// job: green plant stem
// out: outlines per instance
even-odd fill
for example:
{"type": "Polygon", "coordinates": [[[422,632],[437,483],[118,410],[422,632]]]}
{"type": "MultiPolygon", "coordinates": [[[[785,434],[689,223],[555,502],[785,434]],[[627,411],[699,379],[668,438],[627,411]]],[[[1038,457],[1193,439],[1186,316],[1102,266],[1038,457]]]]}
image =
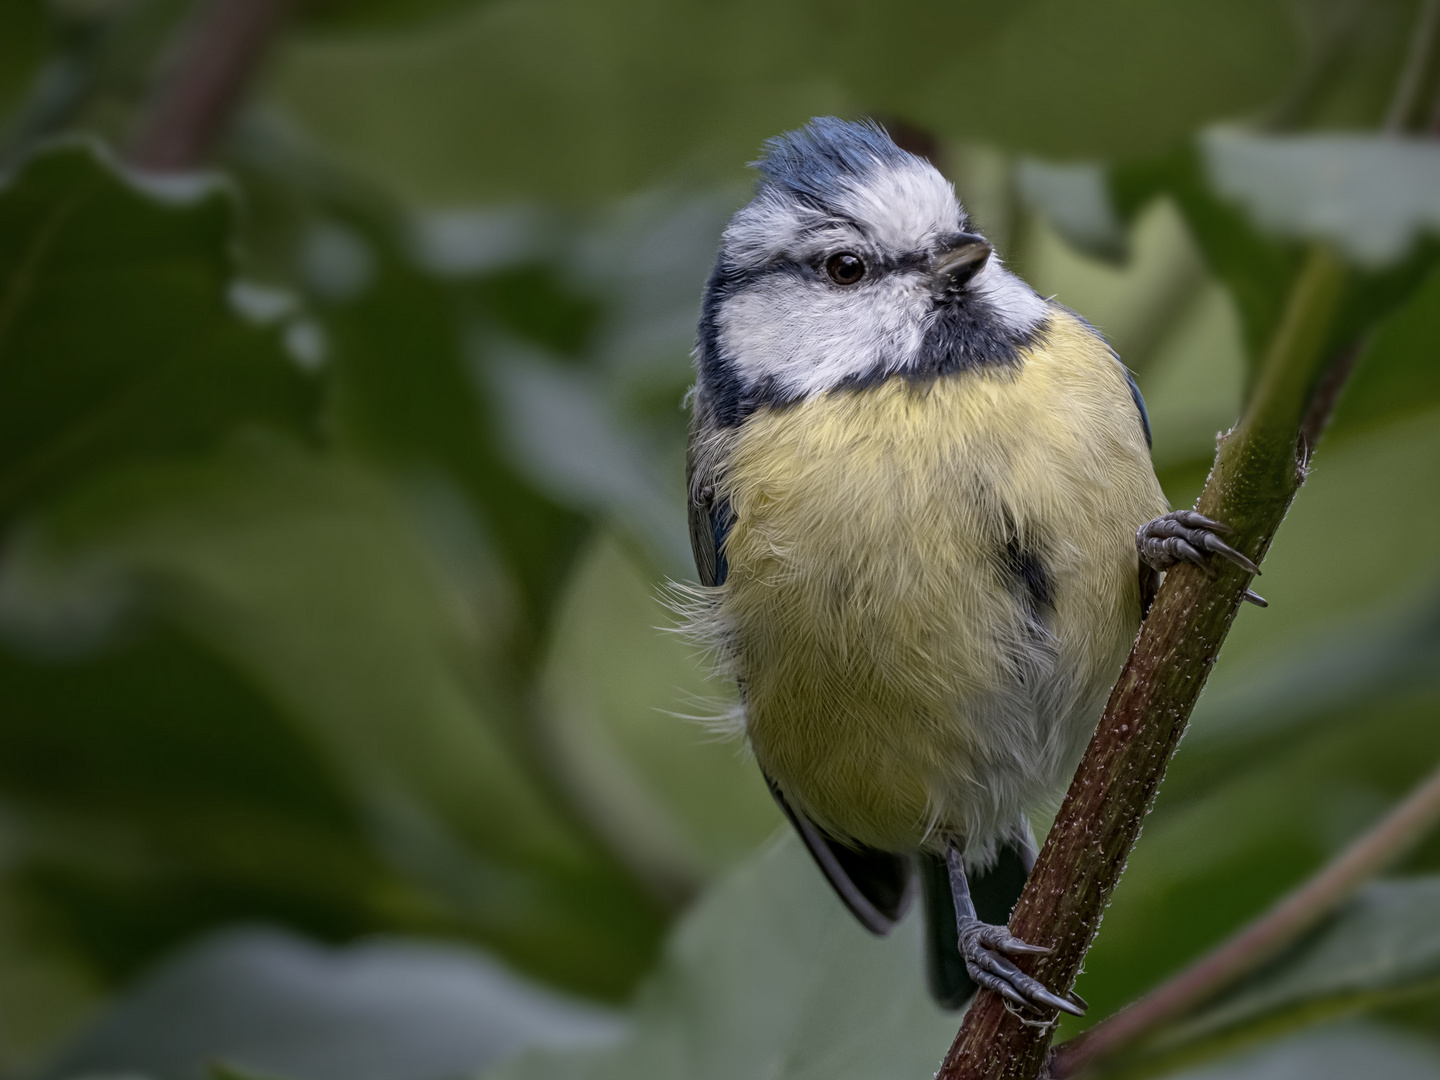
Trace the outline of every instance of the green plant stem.
{"type": "Polygon", "coordinates": [[[1389,109],[1382,123],[1382,130],[1389,132],[1401,132],[1411,128],[1413,115],[1421,100],[1426,74],[1440,34],[1440,0],[1422,0],[1405,62],[1401,69],[1389,109]]]}
{"type": "Polygon", "coordinates": [[[1166,1023],[1230,985],[1306,933],[1352,895],[1358,887],[1417,843],[1440,819],[1440,772],[1438,768],[1386,817],[1312,877],[1261,916],[1189,968],[1175,976],[1147,996],[1058,1047],[1050,1063],[1049,1076],[1055,1080],[1075,1076],[1094,1063],[1133,1047],[1166,1023]]]}
{"type": "MultiPolygon", "coordinates": [[[[1227,563],[1211,578],[1190,565],[1169,571],[1113,692],[1010,922],[1010,930],[1024,940],[1052,947],[1053,953],[1021,964],[1053,989],[1068,990],[1075,980],[1189,716],[1237,612],[1250,576],[1227,563]]],[[[1347,277],[1342,263],[1328,248],[1313,246],[1290,293],[1284,317],[1270,345],[1251,402],[1240,424],[1225,436],[1197,508],[1235,528],[1234,545],[1260,562],[1303,479],[1310,448],[1302,445],[1302,425],[1310,427],[1312,393],[1325,370],[1324,344],[1347,277]]],[[[1000,996],[983,990],[974,1002],[937,1076],[938,1080],[991,1080],[1002,1077],[1038,1078],[1047,1061],[1051,1029],[1028,1024],[1008,1010],[1000,996]]]]}

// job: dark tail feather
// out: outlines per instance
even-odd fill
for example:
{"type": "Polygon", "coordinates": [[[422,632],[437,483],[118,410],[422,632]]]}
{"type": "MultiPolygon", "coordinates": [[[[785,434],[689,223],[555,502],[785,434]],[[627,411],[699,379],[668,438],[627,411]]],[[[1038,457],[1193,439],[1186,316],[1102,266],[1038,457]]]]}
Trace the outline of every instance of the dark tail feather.
{"type": "MultiPolygon", "coordinates": [[[[957,1010],[967,1002],[976,990],[959,952],[957,924],[948,871],[943,856],[925,853],[920,856],[920,879],[926,918],[927,975],[932,996],[944,1009],[957,1010]]],[[[1008,845],[1001,850],[995,865],[983,874],[970,876],[969,885],[978,916],[985,922],[1000,925],[1006,924],[1034,863],[1033,848],[1008,845]]]]}

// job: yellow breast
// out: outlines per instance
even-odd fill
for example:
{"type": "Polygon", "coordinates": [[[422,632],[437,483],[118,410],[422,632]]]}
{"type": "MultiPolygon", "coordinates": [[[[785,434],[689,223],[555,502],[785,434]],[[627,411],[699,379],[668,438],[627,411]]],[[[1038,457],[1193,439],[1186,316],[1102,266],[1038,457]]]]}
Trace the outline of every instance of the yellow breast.
{"type": "Polygon", "coordinates": [[[942,830],[977,838],[1002,832],[1065,778],[1084,744],[1140,618],[1134,533],[1139,524],[1166,511],[1124,373],[1100,338],[1059,309],[1018,366],[977,369],[918,385],[896,377],[863,391],[840,390],[751,416],[742,428],[718,485],[736,519],[724,549],[730,571],[716,613],[745,694],[748,735],[762,766],[822,828],[882,848],[914,847],[942,830]]]}

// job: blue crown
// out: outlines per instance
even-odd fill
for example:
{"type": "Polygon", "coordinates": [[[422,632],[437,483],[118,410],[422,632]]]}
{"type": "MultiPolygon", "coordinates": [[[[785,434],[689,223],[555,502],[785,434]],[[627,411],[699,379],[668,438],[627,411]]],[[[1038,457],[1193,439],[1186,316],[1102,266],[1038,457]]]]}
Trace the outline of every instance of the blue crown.
{"type": "Polygon", "coordinates": [[[838,184],[865,180],[882,167],[910,167],[922,161],[898,147],[883,128],[873,121],[852,122],[833,117],[817,117],[803,128],[770,139],[765,143],[766,154],[751,165],[762,173],[757,191],[777,188],[809,198],[821,199],[834,192],[838,184]]]}

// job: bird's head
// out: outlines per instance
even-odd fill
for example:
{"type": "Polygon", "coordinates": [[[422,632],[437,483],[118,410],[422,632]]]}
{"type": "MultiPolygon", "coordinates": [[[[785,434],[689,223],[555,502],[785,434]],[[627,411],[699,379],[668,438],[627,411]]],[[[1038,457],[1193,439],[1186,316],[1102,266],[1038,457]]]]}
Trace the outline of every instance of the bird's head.
{"type": "Polygon", "coordinates": [[[707,286],[697,353],[701,382],[723,423],[734,423],[759,405],[784,404],[839,387],[864,387],[891,375],[938,376],[979,364],[1011,362],[1047,317],[1046,302],[1001,265],[987,239],[972,230],[950,183],[928,162],[899,148],[878,125],[819,117],[803,129],[772,139],[756,167],[761,174],[754,199],[734,215],[724,234],[716,267],[707,286]]]}

